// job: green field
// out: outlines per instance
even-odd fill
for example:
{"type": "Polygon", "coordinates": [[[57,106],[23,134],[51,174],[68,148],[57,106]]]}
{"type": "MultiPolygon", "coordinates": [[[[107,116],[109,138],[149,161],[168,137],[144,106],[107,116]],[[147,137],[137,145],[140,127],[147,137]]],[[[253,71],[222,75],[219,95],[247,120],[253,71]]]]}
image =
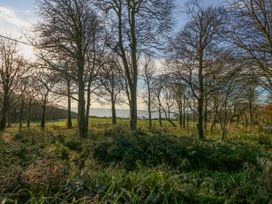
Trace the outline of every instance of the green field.
{"type": "Polygon", "coordinates": [[[85,139],[80,139],[76,128],[69,130],[65,128],[65,121],[49,122],[45,131],[41,131],[38,124],[33,124],[30,130],[25,127],[19,131],[15,124],[0,136],[0,199],[2,203],[170,203],[272,203],[272,134],[268,131],[257,127],[247,128],[231,125],[226,142],[221,142],[219,128],[212,134],[208,134],[208,140],[201,142],[196,140],[194,124],[190,123],[190,129],[182,129],[178,127],[172,127],[170,123],[163,121],[163,127],[159,127],[158,121],[154,121],[154,128],[147,129],[147,121],[139,119],[139,129],[134,132],[128,131],[128,120],[119,118],[117,127],[112,127],[110,118],[91,118],[89,137],[85,139]]]}

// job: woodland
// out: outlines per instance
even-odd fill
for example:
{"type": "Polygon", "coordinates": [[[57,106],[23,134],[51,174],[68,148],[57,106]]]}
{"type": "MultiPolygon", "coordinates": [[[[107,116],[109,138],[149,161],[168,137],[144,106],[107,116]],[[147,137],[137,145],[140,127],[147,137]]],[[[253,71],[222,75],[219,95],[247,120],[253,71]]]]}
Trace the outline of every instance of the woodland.
{"type": "Polygon", "coordinates": [[[272,0],[229,0],[218,5],[206,6],[205,0],[182,1],[183,8],[179,8],[176,0],[36,0],[39,20],[31,29],[24,31],[24,41],[0,34],[0,204],[13,203],[116,203],[165,203],[272,203],[272,0]],[[91,117],[91,110],[97,103],[111,108],[111,118],[91,117]],[[27,59],[21,54],[20,43],[34,48],[35,56],[32,60],[27,59]],[[180,28],[174,23],[176,12],[186,16],[186,21],[180,28]],[[129,108],[129,118],[120,118],[117,110],[121,107],[129,108]],[[148,117],[139,118],[137,112],[144,109],[148,117]]]}

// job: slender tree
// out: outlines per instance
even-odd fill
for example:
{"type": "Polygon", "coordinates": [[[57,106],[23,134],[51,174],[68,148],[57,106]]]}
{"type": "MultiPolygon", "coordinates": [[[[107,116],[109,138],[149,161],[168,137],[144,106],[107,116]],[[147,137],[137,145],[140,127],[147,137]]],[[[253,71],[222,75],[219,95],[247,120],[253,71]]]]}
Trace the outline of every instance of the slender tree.
{"type": "MultiPolygon", "coordinates": [[[[42,20],[37,26],[36,30],[40,38],[38,41],[38,46],[43,48],[43,53],[46,51],[51,54],[58,53],[70,59],[74,65],[74,70],[70,72],[68,76],[77,83],[78,99],[78,125],[80,136],[84,138],[87,136],[88,126],[86,110],[88,113],[88,105],[90,100],[86,99],[86,78],[85,74],[89,71],[88,67],[90,64],[90,53],[92,53],[94,41],[96,37],[100,23],[98,15],[92,8],[89,0],[40,0],[39,3],[40,13],[42,20]]],[[[54,69],[65,74],[67,74],[63,66],[58,66],[58,63],[54,63],[43,55],[42,58],[54,69]]],[[[89,80],[93,77],[90,75],[89,80]]],[[[90,95],[88,92],[87,97],[90,95]]]]}
{"type": "Polygon", "coordinates": [[[124,79],[122,70],[121,65],[119,61],[117,56],[112,55],[108,57],[107,62],[103,66],[100,72],[100,81],[103,87],[101,94],[107,93],[109,94],[105,94],[110,96],[109,98],[104,96],[103,98],[106,100],[111,102],[112,118],[112,124],[115,125],[117,124],[116,106],[116,102],[117,103],[122,101],[122,97],[120,95],[124,89],[124,79]]]}
{"type": "Polygon", "coordinates": [[[255,70],[257,66],[259,70],[257,74],[264,81],[264,87],[271,89],[272,85],[271,81],[272,71],[271,59],[272,57],[272,2],[269,0],[234,0],[230,5],[229,10],[230,14],[232,20],[230,25],[230,35],[234,43],[241,52],[239,54],[243,56],[246,61],[251,62],[250,71],[251,72],[255,70]]]}
{"type": "Polygon", "coordinates": [[[197,122],[198,138],[202,140],[205,139],[205,130],[204,126],[205,112],[205,95],[208,93],[205,89],[205,82],[206,78],[209,73],[209,64],[213,59],[221,45],[221,34],[224,33],[225,27],[225,20],[224,9],[220,8],[206,7],[201,6],[198,1],[195,1],[188,5],[188,13],[191,19],[170,43],[169,49],[171,56],[169,62],[174,66],[174,75],[179,76],[181,80],[188,84],[194,97],[197,99],[197,122]]]}
{"type": "Polygon", "coordinates": [[[137,91],[139,67],[139,58],[142,51],[158,46],[159,39],[171,28],[171,13],[173,6],[173,0],[97,0],[98,5],[102,8],[110,19],[109,20],[112,25],[110,45],[117,54],[121,57],[128,87],[129,94],[130,116],[130,126],[131,130],[135,130],[137,127],[137,91]]]}
{"type": "Polygon", "coordinates": [[[41,121],[41,129],[43,130],[45,129],[46,119],[46,109],[50,101],[51,102],[56,102],[56,99],[59,97],[55,94],[53,89],[57,86],[56,85],[59,80],[55,73],[47,71],[48,70],[41,68],[35,75],[35,79],[37,96],[38,99],[42,108],[41,121]]]}
{"type": "Polygon", "coordinates": [[[0,131],[4,131],[6,127],[7,120],[8,114],[10,110],[12,102],[12,100],[11,99],[15,92],[20,80],[26,72],[25,67],[25,63],[22,57],[18,56],[18,52],[16,43],[6,40],[1,39],[0,44],[0,86],[2,94],[2,98],[1,109],[2,110],[0,124],[0,131]]]}
{"type": "MultiPolygon", "coordinates": [[[[148,124],[150,129],[152,126],[152,99],[154,99],[152,92],[153,92],[155,84],[155,66],[154,62],[150,56],[146,56],[143,67],[142,73],[145,86],[146,86],[147,98],[148,99],[144,100],[147,105],[148,115],[148,119],[149,123],[148,124]]],[[[146,98],[146,93],[144,97],[146,98]]]]}

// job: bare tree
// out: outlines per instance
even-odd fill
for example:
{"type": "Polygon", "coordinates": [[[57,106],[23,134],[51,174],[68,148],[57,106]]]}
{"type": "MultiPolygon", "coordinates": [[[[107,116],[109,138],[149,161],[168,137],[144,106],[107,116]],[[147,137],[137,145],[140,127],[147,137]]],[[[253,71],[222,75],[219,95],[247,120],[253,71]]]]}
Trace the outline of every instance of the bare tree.
{"type": "Polygon", "coordinates": [[[86,123],[85,127],[88,128],[89,126],[89,118],[91,102],[91,95],[95,93],[99,88],[100,84],[99,83],[99,74],[101,69],[106,61],[105,60],[104,51],[104,47],[103,45],[101,50],[96,43],[95,39],[93,42],[93,49],[91,53],[89,53],[87,61],[87,67],[85,75],[85,83],[87,84],[86,91],[87,98],[86,109],[85,117],[86,117],[85,123],[86,123]]]}
{"type": "Polygon", "coordinates": [[[124,89],[124,79],[122,70],[121,65],[118,59],[118,57],[113,55],[107,57],[109,58],[104,60],[108,61],[103,65],[101,70],[99,74],[100,76],[100,81],[103,87],[101,94],[103,94],[106,101],[110,101],[111,103],[112,117],[112,124],[115,125],[117,124],[116,105],[116,103],[121,102],[122,102],[122,98],[120,95],[121,93],[124,89]],[[110,96],[109,98],[104,95],[108,95],[107,94],[110,96]]]}
{"type": "Polygon", "coordinates": [[[4,131],[6,127],[7,119],[10,108],[12,103],[11,99],[18,85],[20,80],[26,72],[25,67],[25,63],[21,56],[19,57],[16,43],[6,40],[1,40],[0,43],[0,86],[2,94],[1,112],[0,131],[4,131]]]}
{"type": "Polygon", "coordinates": [[[178,110],[178,114],[179,122],[180,127],[185,128],[186,124],[185,123],[185,112],[186,106],[185,108],[186,101],[185,97],[186,89],[186,85],[181,83],[176,82],[176,84],[174,81],[173,86],[173,90],[174,96],[178,110]]]}
{"type": "MultiPolygon", "coordinates": [[[[144,100],[147,105],[148,112],[149,128],[153,127],[152,126],[152,99],[154,98],[152,93],[154,89],[155,81],[155,70],[156,72],[155,65],[153,60],[150,56],[146,56],[145,59],[142,72],[144,83],[146,87],[147,97],[147,98],[148,99],[144,100]]],[[[144,97],[146,98],[145,95],[144,97]]]]}
{"type": "Polygon", "coordinates": [[[155,99],[155,106],[156,106],[158,111],[158,115],[159,123],[160,127],[162,127],[162,105],[161,96],[163,88],[163,84],[162,82],[164,79],[163,75],[159,75],[155,77],[155,89],[153,90],[155,97],[156,101],[155,99]]]}
{"type": "Polygon", "coordinates": [[[72,96],[71,98],[72,92],[71,94],[72,81],[70,77],[68,76],[69,70],[68,64],[67,64],[65,77],[64,77],[66,82],[67,92],[67,124],[66,124],[68,129],[71,129],[73,125],[72,126],[72,122],[71,105],[71,100],[72,96]]]}
{"type": "Polygon", "coordinates": [[[19,85],[17,89],[16,94],[17,94],[19,98],[18,101],[19,106],[20,104],[19,117],[19,129],[21,130],[23,126],[24,112],[25,107],[27,100],[27,90],[30,84],[29,83],[29,78],[26,76],[20,80],[19,85]]]}
{"type": "Polygon", "coordinates": [[[272,52],[272,2],[269,0],[233,0],[229,8],[230,13],[232,17],[231,29],[230,33],[234,43],[240,48],[240,54],[248,61],[252,61],[250,62],[256,66],[251,66],[250,72],[255,71],[257,66],[259,70],[258,75],[263,77],[260,79],[264,79],[264,83],[265,87],[272,87],[271,79],[272,73],[272,66],[271,62],[272,52]]]}
{"type": "Polygon", "coordinates": [[[236,104],[236,99],[240,97],[242,92],[241,89],[241,83],[243,76],[241,73],[242,67],[238,60],[232,57],[230,50],[229,52],[223,52],[219,53],[215,62],[212,67],[214,71],[211,74],[208,79],[210,88],[208,88],[213,90],[210,96],[211,100],[212,107],[214,114],[214,119],[211,128],[212,131],[214,126],[217,119],[219,122],[222,134],[221,140],[223,141],[226,139],[227,133],[227,127],[231,120],[233,116],[234,108],[236,104]]]}
{"type": "Polygon", "coordinates": [[[55,73],[53,72],[48,71],[47,69],[42,68],[35,74],[35,78],[34,80],[36,84],[35,86],[37,94],[37,98],[40,103],[42,108],[41,123],[41,129],[43,130],[45,129],[46,117],[46,109],[49,103],[52,102],[56,102],[56,100],[58,97],[58,95],[54,94],[54,89],[56,85],[59,80],[55,73]]]}
{"type": "MultiPolygon", "coordinates": [[[[57,85],[58,86],[54,89],[56,94],[65,98],[67,98],[67,114],[66,125],[68,129],[71,129],[72,127],[72,113],[71,109],[72,99],[75,99],[74,95],[76,95],[76,85],[69,75],[73,69],[73,63],[66,62],[65,64],[64,62],[64,73],[62,72],[57,72],[60,81],[59,82],[57,85]]],[[[50,66],[53,64],[49,65],[50,66]]]]}
{"type": "Polygon", "coordinates": [[[164,74],[163,74],[161,75],[160,75],[155,78],[156,80],[154,86],[155,87],[153,91],[156,99],[156,104],[159,114],[159,122],[161,127],[162,125],[162,113],[164,113],[164,119],[169,122],[172,126],[176,127],[176,125],[172,120],[172,114],[174,113],[175,103],[175,98],[173,88],[173,84],[171,78],[164,74]]]}
{"type": "Polygon", "coordinates": [[[34,78],[34,76],[31,76],[31,75],[27,77],[27,82],[28,86],[26,87],[25,94],[25,99],[27,107],[27,114],[26,118],[27,128],[30,128],[31,121],[32,115],[32,109],[33,105],[36,101],[37,95],[36,88],[35,90],[36,84],[34,78]]]}
{"type": "MultiPolygon", "coordinates": [[[[90,58],[90,55],[93,51],[94,46],[94,41],[97,40],[97,33],[99,32],[100,22],[99,18],[96,12],[91,8],[89,0],[39,0],[40,13],[43,21],[35,28],[40,37],[38,44],[38,46],[43,48],[43,53],[46,49],[50,54],[59,53],[63,56],[66,56],[69,60],[73,61],[74,66],[74,70],[70,72],[68,76],[75,81],[78,87],[78,126],[81,137],[86,137],[88,130],[88,122],[89,98],[86,99],[86,78],[88,78],[89,84],[93,76],[86,77],[86,72],[91,73],[88,68],[91,64],[95,64],[94,58],[90,58]]],[[[65,74],[64,66],[59,66],[44,57],[42,58],[55,69],[65,74]]],[[[88,98],[91,94],[87,93],[88,98]]],[[[87,88],[87,92],[88,92],[89,88],[87,88]]]]}
{"type": "Polygon", "coordinates": [[[173,0],[101,0],[97,0],[99,6],[103,9],[110,19],[112,25],[110,45],[118,54],[121,57],[128,86],[130,111],[130,126],[131,130],[135,130],[137,127],[137,90],[139,66],[139,61],[140,53],[147,49],[153,48],[157,46],[159,41],[159,38],[169,30],[171,26],[170,19],[171,21],[171,13],[173,6],[173,0]]]}
{"type": "Polygon", "coordinates": [[[199,139],[205,139],[204,123],[205,115],[205,99],[207,92],[205,89],[205,82],[206,78],[209,74],[209,65],[220,48],[221,42],[220,34],[224,33],[225,25],[224,10],[221,8],[216,8],[210,7],[206,8],[201,6],[198,1],[194,1],[193,3],[188,5],[188,13],[191,19],[170,43],[169,50],[172,55],[171,56],[169,62],[173,65],[174,73],[177,76],[189,86],[193,95],[197,101],[197,110],[198,122],[197,126],[199,139]]]}

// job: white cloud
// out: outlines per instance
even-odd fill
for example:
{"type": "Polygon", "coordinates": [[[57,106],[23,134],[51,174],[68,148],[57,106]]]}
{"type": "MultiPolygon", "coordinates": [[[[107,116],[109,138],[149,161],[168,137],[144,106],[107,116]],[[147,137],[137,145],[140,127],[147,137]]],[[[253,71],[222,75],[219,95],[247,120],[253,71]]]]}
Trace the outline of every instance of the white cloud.
{"type": "MultiPolygon", "coordinates": [[[[31,27],[33,23],[34,22],[30,19],[32,18],[33,20],[33,14],[29,11],[27,11],[27,10],[23,12],[21,11],[0,6],[0,25],[1,29],[0,34],[17,39],[25,42],[22,32],[23,31],[31,27]]],[[[33,48],[30,46],[18,43],[18,47],[19,49],[21,54],[27,58],[33,58],[33,48]]]]}
{"type": "Polygon", "coordinates": [[[2,24],[6,25],[9,24],[13,26],[20,27],[29,27],[32,25],[29,22],[17,16],[15,11],[11,9],[3,7],[0,6],[0,25],[2,24]]]}

